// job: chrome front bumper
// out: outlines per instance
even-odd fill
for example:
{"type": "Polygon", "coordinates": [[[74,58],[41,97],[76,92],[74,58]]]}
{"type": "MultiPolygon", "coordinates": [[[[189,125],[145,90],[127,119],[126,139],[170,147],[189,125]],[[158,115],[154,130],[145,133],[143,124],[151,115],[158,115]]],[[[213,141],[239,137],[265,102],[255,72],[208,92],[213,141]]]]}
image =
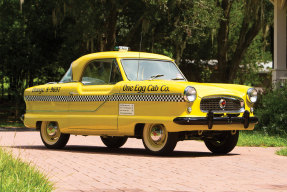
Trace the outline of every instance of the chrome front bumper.
{"type": "Polygon", "coordinates": [[[175,123],[181,125],[207,125],[208,127],[208,129],[212,129],[213,125],[217,125],[236,124],[243,124],[244,128],[248,128],[249,126],[249,124],[253,124],[258,122],[258,118],[256,117],[250,117],[250,115],[249,111],[245,111],[242,117],[234,117],[230,116],[224,117],[214,117],[214,113],[212,112],[208,112],[206,117],[177,117],[172,121],[175,123]]]}

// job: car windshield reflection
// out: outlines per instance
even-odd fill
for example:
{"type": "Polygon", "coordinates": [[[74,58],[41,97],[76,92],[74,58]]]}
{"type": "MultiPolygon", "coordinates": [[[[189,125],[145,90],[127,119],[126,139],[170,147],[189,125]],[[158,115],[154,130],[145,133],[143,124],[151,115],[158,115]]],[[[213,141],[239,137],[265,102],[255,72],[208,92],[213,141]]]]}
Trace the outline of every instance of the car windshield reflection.
{"type": "Polygon", "coordinates": [[[169,61],[158,60],[136,59],[123,59],[121,61],[126,74],[127,78],[132,81],[155,80],[169,80],[186,81],[186,80],[179,69],[176,66],[173,62],[169,61]]]}

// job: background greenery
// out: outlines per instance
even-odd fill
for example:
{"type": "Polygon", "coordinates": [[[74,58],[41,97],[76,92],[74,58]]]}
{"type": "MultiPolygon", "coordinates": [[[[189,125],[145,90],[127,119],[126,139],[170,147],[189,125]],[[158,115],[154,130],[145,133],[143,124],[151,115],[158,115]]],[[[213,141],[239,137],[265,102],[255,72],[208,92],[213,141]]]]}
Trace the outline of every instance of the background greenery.
{"type": "MultiPolygon", "coordinates": [[[[269,76],[263,76],[258,72],[260,68],[257,63],[272,61],[272,46],[273,6],[269,0],[192,0],[87,0],[83,1],[79,0],[0,0],[0,124],[9,125],[10,121],[15,122],[25,110],[23,94],[25,88],[53,81],[58,81],[74,60],[81,56],[92,52],[107,51],[113,50],[115,45],[127,45],[134,51],[141,51],[152,52],[167,55],[175,59],[180,68],[190,81],[236,83],[258,86],[270,86],[269,76]]],[[[269,108],[270,102],[278,100],[277,96],[272,95],[278,92],[269,92],[259,103],[258,114],[263,119],[257,129],[273,133],[274,127],[277,133],[286,132],[285,120],[281,121],[286,115],[283,109],[285,105],[280,108],[282,115],[275,118],[271,114],[273,108],[269,108]],[[270,119],[270,124],[266,123],[270,119]]]]}
{"type": "Polygon", "coordinates": [[[286,111],[287,105],[287,84],[282,84],[284,85],[277,85],[277,89],[274,89],[266,90],[265,94],[261,96],[258,103],[257,104],[257,108],[258,108],[256,113],[259,118],[259,122],[256,128],[267,134],[272,135],[276,135],[287,136],[287,115],[286,111]]]}

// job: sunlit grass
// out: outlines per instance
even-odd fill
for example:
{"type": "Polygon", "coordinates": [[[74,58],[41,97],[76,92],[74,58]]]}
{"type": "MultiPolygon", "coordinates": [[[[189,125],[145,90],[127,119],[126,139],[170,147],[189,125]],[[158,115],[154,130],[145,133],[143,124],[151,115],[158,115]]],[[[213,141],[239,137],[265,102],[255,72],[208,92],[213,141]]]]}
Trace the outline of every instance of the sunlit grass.
{"type": "Polygon", "coordinates": [[[287,148],[283,148],[277,151],[276,152],[277,155],[286,156],[287,156],[287,148]]]}
{"type": "Polygon", "coordinates": [[[11,153],[7,152],[0,148],[0,191],[11,192],[9,191],[25,192],[29,191],[30,192],[47,192],[52,191],[53,187],[52,183],[49,182],[45,176],[41,173],[33,166],[27,163],[23,162],[18,158],[12,157],[11,153]]]}
{"type": "Polygon", "coordinates": [[[278,147],[287,146],[287,137],[277,136],[269,136],[263,133],[254,131],[241,131],[240,133],[239,140],[237,146],[242,146],[261,147],[278,147]]]}

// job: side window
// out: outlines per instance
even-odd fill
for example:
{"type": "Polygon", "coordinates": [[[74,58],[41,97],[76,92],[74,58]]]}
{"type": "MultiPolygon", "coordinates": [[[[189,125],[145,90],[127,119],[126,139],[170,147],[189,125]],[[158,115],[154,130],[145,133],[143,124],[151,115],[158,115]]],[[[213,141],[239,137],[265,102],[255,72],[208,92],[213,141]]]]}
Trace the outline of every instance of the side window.
{"type": "Polygon", "coordinates": [[[118,66],[116,60],[114,60],[112,66],[112,68],[110,78],[110,84],[114,84],[118,82],[123,80],[123,79],[118,66]]]}
{"type": "Polygon", "coordinates": [[[86,67],[82,76],[82,83],[85,85],[96,85],[113,84],[117,82],[117,79],[121,78],[121,74],[119,78],[117,75],[115,75],[117,68],[116,62],[115,59],[102,59],[100,60],[95,60],[89,63],[86,67]]]}
{"type": "Polygon", "coordinates": [[[60,81],[60,83],[63,83],[72,82],[72,68],[70,65],[70,67],[66,73],[60,81]]]}

